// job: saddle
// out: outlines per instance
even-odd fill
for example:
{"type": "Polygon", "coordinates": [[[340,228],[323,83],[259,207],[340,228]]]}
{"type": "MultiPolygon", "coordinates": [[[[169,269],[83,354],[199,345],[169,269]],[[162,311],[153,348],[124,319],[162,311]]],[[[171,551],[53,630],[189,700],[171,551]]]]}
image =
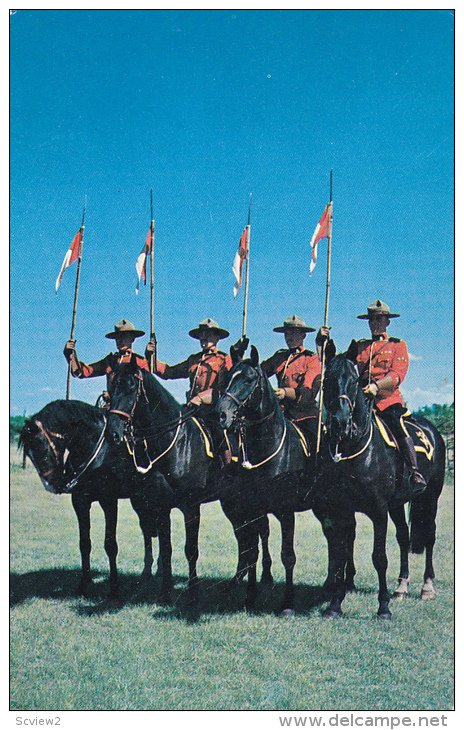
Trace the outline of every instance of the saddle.
{"type": "MultiPolygon", "coordinates": [[[[413,441],[416,453],[422,453],[426,456],[427,460],[431,461],[434,454],[434,447],[426,434],[409,412],[403,417],[403,422],[409,434],[413,441]]],[[[380,432],[386,444],[391,448],[399,449],[397,441],[390,429],[377,412],[374,412],[374,417],[380,432]]]]}

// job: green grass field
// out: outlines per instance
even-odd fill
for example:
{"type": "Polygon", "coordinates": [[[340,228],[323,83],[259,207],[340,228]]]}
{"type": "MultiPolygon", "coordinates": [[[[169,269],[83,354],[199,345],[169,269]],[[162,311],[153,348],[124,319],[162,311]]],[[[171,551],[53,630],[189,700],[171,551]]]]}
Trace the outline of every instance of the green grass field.
{"type": "MultiPolygon", "coordinates": [[[[103,548],[103,521],[100,506],[92,506],[92,562],[97,582],[91,599],[75,598],[80,563],[76,520],[69,497],[46,494],[30,462],[23,472],[17,454],[12,451],[11,504],[11,710],[293,710],[450,710],[453,702],[453,491],[447,482],[440,502],[435,558],[437,601],[421,602],[420,593],[424,556],[411,557],[411,598],[401,603],[392,602],[393,622],[375,620],[377,585],[371,558],[372,529],[368,520],[360,514],[355,554],[358,592],[348,596],[344,604],[345,618],[337,622],[321,620],[322,595],[320,589],[326,574],[326,546],[319,524],[310,512],[297,515],[296,617],[284,619],[274,615],[283,594],[283,571],[279,557],[279,528],[271,517],[271,547],[276,582],[272,590],[261,588],[256,613],[250,615],[242,610],[244,589],[231,597],[223,596],[222,583],[232,576],[236,561],[236,547],[232,529],[217,503],[202,507],[200,542],[201,614],[194,620],[185,606],[186,562],[183,553],[183,531],[181,513],[173,511],[173,569],[175,577],[175,606],[167,608],[156,604],[157,581],[141,589],[137,580],[142,567],[143,545],[137,519],[127,501],[120,502],[118,531],[121,601],[107,601],[107,560],[103,548]]],[[[400,558],[391,524],[388,539],[389,587],[395,588],[400,558]]]]}

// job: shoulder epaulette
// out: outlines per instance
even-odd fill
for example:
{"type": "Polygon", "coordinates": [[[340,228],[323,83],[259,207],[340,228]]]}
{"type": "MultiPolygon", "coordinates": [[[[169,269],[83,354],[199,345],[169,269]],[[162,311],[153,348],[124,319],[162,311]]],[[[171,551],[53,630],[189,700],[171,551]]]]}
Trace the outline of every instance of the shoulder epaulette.
{"type": "Polygon", "coordinates": [[[306,349],[302,351],[302,355],[303,354],[310,356],[315,356],[313,355],[317,354],[312,351],[306,349]]]}
{"type": "Polygon", "coordinates": [[[368,343],[366,342],[371,342],[372,340],[367,338],[363,338],[358,340],[353,340],[353,342],[356,342],[357,344],[368,343]]]}
{"type": "Polygon", "coordinates": [[[390,337],[389,336],[389,341],[392,342],[398,343],[402,341],[400,338],[390,337]]]}
{"type": "Polygon", "coordinates": [[[218,349],[217,354],[221,355],[225,357],[227,357],[227,354],[225,352],[221,351],[219,351],[218,349]]]}

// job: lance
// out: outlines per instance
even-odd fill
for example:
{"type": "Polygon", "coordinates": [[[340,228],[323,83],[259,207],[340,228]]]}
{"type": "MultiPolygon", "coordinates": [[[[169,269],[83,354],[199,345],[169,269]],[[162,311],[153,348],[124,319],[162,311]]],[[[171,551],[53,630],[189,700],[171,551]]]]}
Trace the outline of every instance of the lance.
{"type": "MultiPolygon", "coordinates": [[[[328,230],[327,236],[328,240],[327,267],[325,304],[324,323],[324,327],[328,327],[329,306],[331,279],[331,255],[332,233],[333,208],[332,191],[332,169],[330,175],[329,213],[328,230]]],[[[322,346],[321,369],[321,381],[319,395],[318,425],[317,432],[316,457],[318,453],[319,455],[322,429],[323,395],[323,387],[325,370],[326,348],[327,341],[325,338],[322,346]]]]}
{"type": "Polygon", "coordinates": [[[251,192],[250,194],[248,216],[248,220],[246,228],[246,254],[245,258],[246,262],[245,287],[244,302],[243,313],[242,336],[246,337],[247,317],[249,282],[249,261],[250,247],[251,227],[250,222],[251,216],[252,194],[251,192]]]}
{"type": "Polygon", "coordinates": [[[154,373],[154,362],[157,358],[157,344],[154,326],[154,243],[155,225],[153,211],[153,193],[151,189],[150,194],[151,217],[150,232],[151,230],[150,240],[150,339],[154,340],[155,349],[154,354],[151,355],[150,360],[150,372],[154,373]]]}
{"type": "MultiPolygon", "coordinates": [[[[70,340],[74,340],[75,327],[77,307],[79,288],[82,257],[83,243],[84,238],[86,203],[85,199],[84,202],[82,218],[82,223],[80,229],[80,235],[78,259],[76,277],[74,299],[71,329],[70,340]]],[[[66,400],[70,399],[71,370],[71,362],[69,362],[68,366],[66,396],[66,400]]]]}

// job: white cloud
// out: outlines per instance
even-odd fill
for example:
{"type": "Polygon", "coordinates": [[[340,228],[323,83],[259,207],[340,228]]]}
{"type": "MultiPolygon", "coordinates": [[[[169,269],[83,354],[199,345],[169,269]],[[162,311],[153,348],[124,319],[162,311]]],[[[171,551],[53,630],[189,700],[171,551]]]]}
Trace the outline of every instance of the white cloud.
{"type": "Polygon", "coordinates": [[[451,404],[454,400],[454,385],[443,380],[442,382],[428,388],[415,387],[413,390],[409,390],[405,387],[401,387],[404,396],[408,406],[412,411],[427,405],[440,404],[451,404]]]}

